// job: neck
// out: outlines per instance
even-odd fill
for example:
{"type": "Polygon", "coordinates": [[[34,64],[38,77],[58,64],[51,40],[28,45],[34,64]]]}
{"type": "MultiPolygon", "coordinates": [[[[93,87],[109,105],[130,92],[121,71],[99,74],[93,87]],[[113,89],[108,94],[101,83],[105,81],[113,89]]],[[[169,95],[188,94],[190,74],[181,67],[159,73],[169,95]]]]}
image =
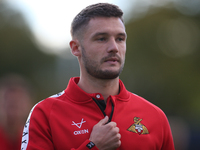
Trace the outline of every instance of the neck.
{"type": "Polygon", "coordinates": [[[91,77],[90,78],[86,78],[80,77],[80,79],[78,85],[81,89],[88,93],[101,93],[104,98],[105,102],[109,96],[112,95],[117,95],[119,92],[119,77],[118,77],[114,79],[99,79],[91,77]]]}

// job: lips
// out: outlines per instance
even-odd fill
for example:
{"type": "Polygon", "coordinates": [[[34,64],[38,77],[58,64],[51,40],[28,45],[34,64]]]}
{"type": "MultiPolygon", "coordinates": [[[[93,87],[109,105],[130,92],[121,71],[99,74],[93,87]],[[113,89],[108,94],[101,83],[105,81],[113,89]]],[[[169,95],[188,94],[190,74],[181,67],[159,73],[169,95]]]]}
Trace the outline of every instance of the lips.
{"type": "Polygon", "coordinates": [[[107,55],[109,56],[104,57],[101,62],[103,63],[104,62],[117,62],[121,63],[121,58],[117,55],[107,55]]]}
{"type": "Polygon", "coordinates": [[[111,57],[113,58],[109,58],[105,60],[105,62],[110,61],[116,62],[115,61],[119,62],[119,59],[115,57],[111,57]]]}

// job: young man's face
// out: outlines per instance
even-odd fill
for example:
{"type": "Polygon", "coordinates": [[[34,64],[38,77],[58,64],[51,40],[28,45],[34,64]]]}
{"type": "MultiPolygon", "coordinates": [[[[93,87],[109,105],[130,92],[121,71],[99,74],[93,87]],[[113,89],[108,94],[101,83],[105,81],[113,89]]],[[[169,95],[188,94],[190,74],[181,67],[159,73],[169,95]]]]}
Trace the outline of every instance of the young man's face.
{"type": "Polygon", "coordinates": [[[119,75],[123,68],[125,59],[126,45],[126,34],[124,25],[122,21],[118,18],[112,17],[108,18],[104,17],[96,17],[98,18],[91,19],[88,25],[85,30],[85,32],[83,36],[83,40],[81,42],[81,53],[82,51],[81,63],[84,68],[82,68],[82,70],[84,69],[88,74],[96,78],[105,79],[113,79],[119,76],[119,75]]]}

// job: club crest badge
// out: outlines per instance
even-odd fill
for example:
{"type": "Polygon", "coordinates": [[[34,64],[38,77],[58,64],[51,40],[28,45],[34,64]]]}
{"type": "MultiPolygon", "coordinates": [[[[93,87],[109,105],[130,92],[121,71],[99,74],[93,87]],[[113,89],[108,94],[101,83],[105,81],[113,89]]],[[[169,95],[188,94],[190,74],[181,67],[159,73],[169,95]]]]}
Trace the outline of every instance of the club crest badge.
{"type": "Polygon", "coordinates": [[[138,117],[134,117],[133,121],[134,119],[134,124],[133,124],[127,129],[128,131],[136,133],[140,135],[143,134],[149,134],[148,129],[140,122],[143,120],[138,117]]]}

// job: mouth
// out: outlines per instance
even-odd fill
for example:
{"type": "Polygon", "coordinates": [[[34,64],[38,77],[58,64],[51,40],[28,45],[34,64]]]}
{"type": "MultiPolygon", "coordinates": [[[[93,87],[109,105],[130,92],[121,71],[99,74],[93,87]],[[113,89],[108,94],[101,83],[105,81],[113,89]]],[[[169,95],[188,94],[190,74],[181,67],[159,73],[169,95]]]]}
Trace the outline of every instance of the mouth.
{"type": "Polygon", "coordinates": [[[108,61],[113,62],[119,62],[120,61],[119,58],[113,57],[106,59],[105,62],[110,62],[108,61]]]}
{"type": "Polygon", "coordinates": [[[117,55],[108,55],[108,56],[103,58],[102,61],[103,62],[117,62],[121,63],[121,58],[117,55]]]}

